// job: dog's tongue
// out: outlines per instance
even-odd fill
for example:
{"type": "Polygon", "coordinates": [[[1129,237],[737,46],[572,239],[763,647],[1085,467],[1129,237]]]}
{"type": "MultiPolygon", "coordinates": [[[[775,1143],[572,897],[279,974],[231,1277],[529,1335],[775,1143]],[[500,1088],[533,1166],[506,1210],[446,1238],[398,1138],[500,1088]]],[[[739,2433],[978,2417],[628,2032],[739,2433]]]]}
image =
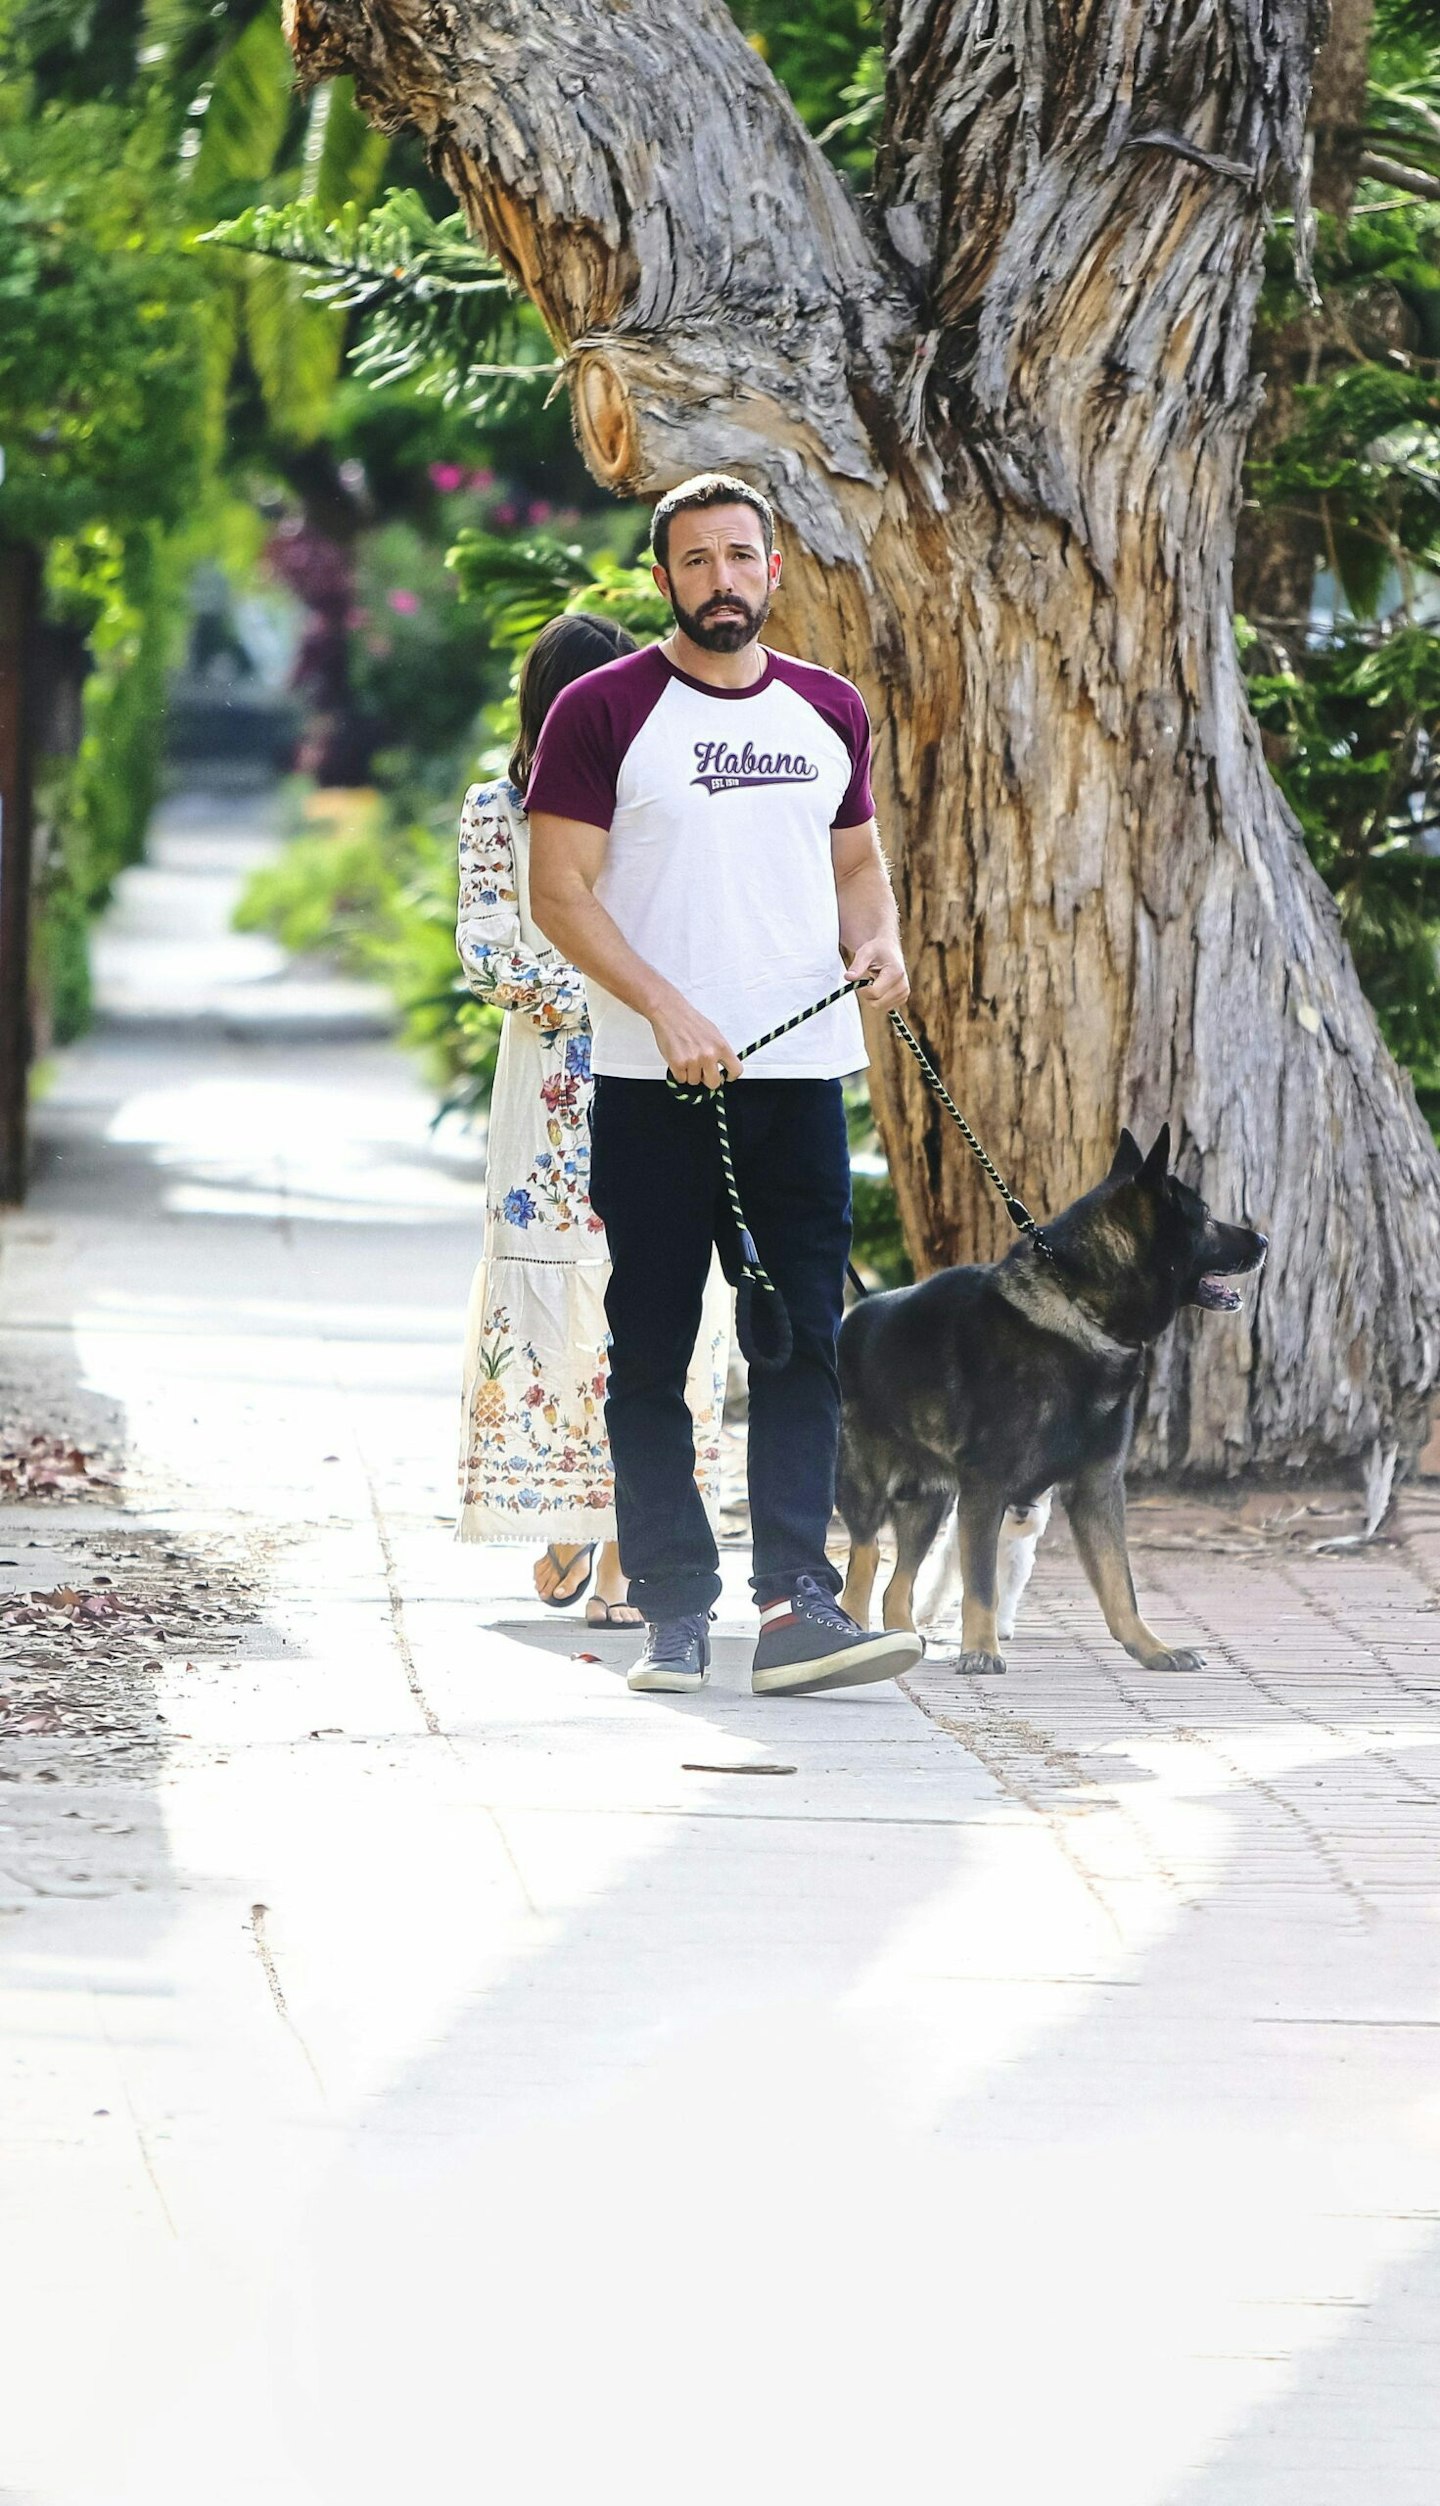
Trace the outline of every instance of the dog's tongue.
{"type": "Polygon", "coordinates": [[[1239,1291],[1229,1286],[1220,1274],[1206,1274],[1199,1280],[1193,1301],[1203,1307],[1216,1310],[1237,1310],[1241,1302],[1239,1291]]]}

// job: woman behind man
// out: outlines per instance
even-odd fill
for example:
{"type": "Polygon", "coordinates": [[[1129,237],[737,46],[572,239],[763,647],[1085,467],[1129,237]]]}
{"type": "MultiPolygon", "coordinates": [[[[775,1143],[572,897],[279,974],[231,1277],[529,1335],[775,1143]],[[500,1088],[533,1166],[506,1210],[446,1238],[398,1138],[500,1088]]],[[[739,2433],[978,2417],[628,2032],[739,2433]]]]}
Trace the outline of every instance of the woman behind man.
{"type": "MultiPolygon", "coordinates": [[[[471,1292],[465,1363],[460,1538],[514,1541],[541,1534],[548,1543],[534,1570],[536,1589],[551,1606],[566,1606],[587,1591],[599,1546],[596,1592],[586,1607],[590,1625],[634,1625],[616,1547],[612,1467],[604,1425],[608,1259],[603,1227],[589,1202],[590,1035],[582,979],[535,927],[529,905],[529,848],[524,793],[541,726],[561,689],[637,646],[627,633],[606,620],[582,613],[556,618],[542,631],[523,664],[518,690],[520,725],[507,779],[467,791],[460,825],[459,955],[471,993],[506,1010],[493,1086],[487,1149],[485,1242],[471,1292]]],[[[718,1513],[720,1436],[728,1347],[728,1298],[718,1268],[713,1267],[687,1392],[695,1425],[697,1483],[713,1518],[718,1513]]]]}

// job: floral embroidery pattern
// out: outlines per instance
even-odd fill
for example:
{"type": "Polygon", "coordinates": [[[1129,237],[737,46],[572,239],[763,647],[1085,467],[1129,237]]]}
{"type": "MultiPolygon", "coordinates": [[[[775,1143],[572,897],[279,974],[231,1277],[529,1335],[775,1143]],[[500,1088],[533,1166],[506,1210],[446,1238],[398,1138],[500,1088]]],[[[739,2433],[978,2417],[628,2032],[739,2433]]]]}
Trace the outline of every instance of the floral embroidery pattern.
{"type": "Polygon", "coordinates": [[[485,1316],[478,1348],[479,1367],[471,1393],[463,1475],[465,1503],[483,1505],[487,1512],[522,1514],[549,1508],[607,1510],[613,1501],[609,1452],[603,1424],[604,1372],[586,1376],[583,1388],[552,1373],[536,1344],[523,1340],[511,1347],[512,1319],[507,1306],[497,1304],[485,1316]],[[511,1359],[526,1387],[519,1393],[501,1380],[511,1359]]]}
{"type": "Polygon", "coordinates": [[[459,851],[460,877],[457,946],[469,988],[477,997],[505,1009],[526,1013],[542,1033],[585,1027],[586,1067],[588,1072],[588,1033],[582,977],[559,952],[540,941],[534,947],[526,943],[514,848],[515,826],[525,826],[519,796],[508,783],[471,788],[462,810],[459,851]]]}
{"type": "MultiPolygon", "coordinates": [[[[462,1471],[462,1501],[494,1517],[520,1517],[540,1511],[603,1512],[614,1506],[611,1465],[603,1415],[608,1363],[601,1349],[595,1369],[581,1384],[558,1370],[534,1343],[515,1337],[510,1309],[498,1302],[485,1312],[477,1350],[478,1362],[470,1393],[462,1471]],[[520,1392],[502,1380],[512,1362],[526,1387],[520,1392]]],[[[697,1473],[702,1488],[719,1494],[724,1337],[696,1354],[709,1368],[712,1398],[696,1400],[692,1384],[697,1473]]]]}

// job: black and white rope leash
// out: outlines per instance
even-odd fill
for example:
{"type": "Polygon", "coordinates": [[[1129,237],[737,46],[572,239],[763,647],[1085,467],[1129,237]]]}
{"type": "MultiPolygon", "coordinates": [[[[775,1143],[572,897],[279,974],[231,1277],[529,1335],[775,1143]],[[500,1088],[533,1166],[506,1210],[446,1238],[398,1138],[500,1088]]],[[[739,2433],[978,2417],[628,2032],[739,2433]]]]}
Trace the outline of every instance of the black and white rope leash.
{"type": "Polygon", "coordinates": [[[1041,1226],[1007,1185],[946,1088],[943,1081],[900,1013],[893,1009],[888,1013],[889,1023],[913,1055],[926,1084],[953,1119],[987,1177],[1001,1198],[1014,1225],[1029,1237],[1048,1262],[1055,1263],[1055,1254],[1041,1226]]]}
{"type": "MultiPolygon", "coordinates": [[[[764,1268],[745,1219],[734,1168],[726,1100],[729,1080],[714,1089],[684,1083],[667,1071],[667,1085],[680,1101],[692,1105],[713,1101],[727,1196],[737,1230],[741,1257],[741,1279],[754,1292],[773,1299],[777,1319],[784,1316],[783,1300],[764,1268]]],[[[1007,1185],[970,1126],[916,1036],[897,1010],[888,1011],[889,1023],[914,1058],[925,1083],[956,1124],[986,1176],[999,1194],[1015,1227],[1028,1236],[1045,1259],[1053,1264],[1056,1256],[1041,1226],[1007,1185]]],[[[872,981],[871,976],[851,978],[822,999],[805,1008],[740,1049],[737,1059],[744,1061],[872,981]]],[[[783,1352],[760,1359],[760,1363],[783,1364],[789,1356],[788,1316],[782,1334],[783,1352]]],[[[747,1356],[755,1357],[754,1347],[746,1347],[747,1356]]]]}

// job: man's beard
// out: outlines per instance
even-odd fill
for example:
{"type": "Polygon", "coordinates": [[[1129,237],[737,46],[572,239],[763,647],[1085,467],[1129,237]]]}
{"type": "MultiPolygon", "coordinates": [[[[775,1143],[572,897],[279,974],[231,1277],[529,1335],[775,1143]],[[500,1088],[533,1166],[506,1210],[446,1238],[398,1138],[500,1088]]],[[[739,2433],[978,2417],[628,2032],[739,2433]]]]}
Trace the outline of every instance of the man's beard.
{"type": "Polygon", "coordinates": [[[699,649],[719,654],[734,653],[756,639],[769,613],[771,604],[769,594],[758,608],[752,608],[739,594],[713,595],[694,614],[684,610],[672,588],[669,595],[677,626],[699,649]],[[740,611],[738,616],[717,616],[712,614],[723,608],[740,611]]]}

